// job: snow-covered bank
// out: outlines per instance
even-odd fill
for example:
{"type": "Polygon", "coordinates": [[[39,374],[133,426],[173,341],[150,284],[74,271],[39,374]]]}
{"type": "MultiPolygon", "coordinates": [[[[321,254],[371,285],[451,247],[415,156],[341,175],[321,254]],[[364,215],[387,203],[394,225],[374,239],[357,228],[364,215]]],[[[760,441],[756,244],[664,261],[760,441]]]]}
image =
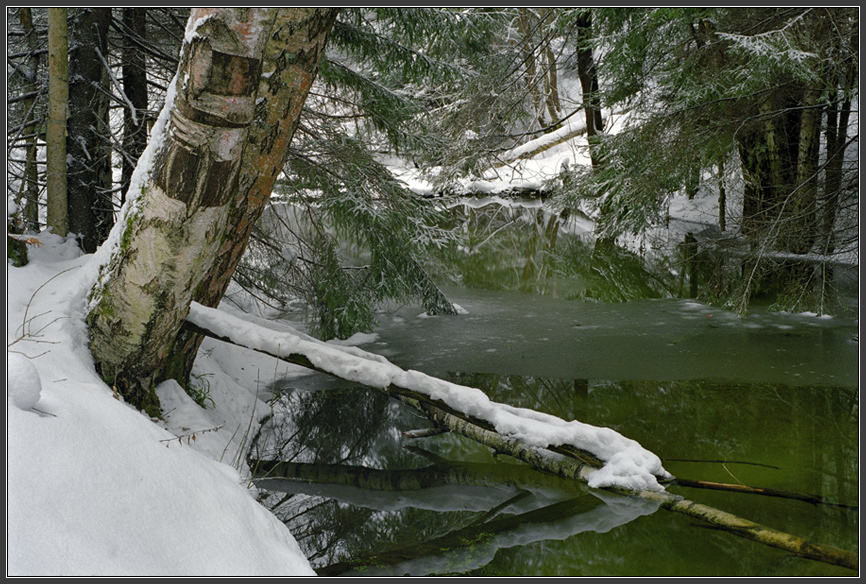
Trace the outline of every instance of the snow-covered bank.
{"type": "MultiPolygon", "coordinates": [[[[241,473],[229,464],[236,455],[255,408],[263,414],[267,406],[254,396],[255,384],[242,386],[206,358],[195,373],[208,384],[213,407],[199,408],[176,384],[168,383],[159,388],[167,421],[155,422],[116,399],[111,389],[96,375],[88,349],[84,313],[85,296],[93,275],[92,256],[79,256],[75,244],[45,233],[38,237],[44,245],[30,248],[30,264],[20,269],[7,265],[7,400],[6,412],[7,566],[8,576],[89,575],[310,575],[315,574],[288,529],[255,500],[241,473]]],[[[261,376],[273,376],[273,360],[256,362],[240,355],[254,380],[258,369],[270,369],[261,376]]]]}

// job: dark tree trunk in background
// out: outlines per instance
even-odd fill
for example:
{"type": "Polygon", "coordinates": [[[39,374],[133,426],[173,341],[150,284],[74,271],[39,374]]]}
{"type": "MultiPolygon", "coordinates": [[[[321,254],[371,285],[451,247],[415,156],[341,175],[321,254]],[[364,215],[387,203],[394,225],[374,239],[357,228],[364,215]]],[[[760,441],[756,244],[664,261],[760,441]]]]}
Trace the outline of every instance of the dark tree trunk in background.
{"type": "Polygon", "coordinates": [[[811,203],[817,178],[812,170],[817,167],[816,130],[816,110],[803,102],[809,98],[802,88],[792,85],[780,88],[763,103],[758,116],[759,120],[750,130],[741,132],[738,143],[744,182],[743,231],[757,242],[766,242],[769,249],[801,253],[807,251],[815,235],[814,210],[811,203]],[[801,216],[812,208],[811,218],[801,216]]]}
{"type": "MultiPolygon", "coordinates": [[[[22,132],[27,135],[26,160],[22,188],[21,198],[24,204],[24,229],[33,232],[38,232],[39,228],[38,211],[39,182],[37,163],[37,142],[36,135],[41,125],[37,119],[35,110],[36,96],[24,100],[23,107],[25,114],[22,132]]],[[[38,71],[39,67],[38,42],[32,18],[32,12],[30,8],[21,8],[19,12],[20,22],[27,38],[28,48],[31,53],[25,71],[27,91],[34,92],[38,89],[38,71]]]]}
{"type": "Polygon", "coordinates": [[[113,205],[111,195],[111,145],[108,121],[109,93],[109,75],[106,69],[108,42],[108,31],[111,20],[111,8],[74,8],[70,10],[69,43],[69,112],[66,144],[68,159],[67,172],[69,231],[80,236],[82,249],[90,254],[105,240],[113,224],[113,205]]]}
{"type": "Polygon", "coordinates": [[[591,44],[592,32],[592,14],[587,11],[579,15],[577,21],[577,54],[578,74],[582,91],[588,141],[590,146],[590,157],[593,168],[597,168],[599,164],[596,144],[598,134],[603,130],[603,121],[600,107],[598,81],[591,44]]]}
{"type": "Polygon", "coordinates": [[[125,199],[130,180],[138,159],[146,147],[148,134],[147,114],[148,100],[145,55],[142,46],[146,39],[146,21],[145,8],[124,8],[122,14],[123,43],[122,48],[122,80],[123,90],[134,111],[127,106],[124,111],[123,139],[120,194],[121,192],[121,204],[125,199]]]}

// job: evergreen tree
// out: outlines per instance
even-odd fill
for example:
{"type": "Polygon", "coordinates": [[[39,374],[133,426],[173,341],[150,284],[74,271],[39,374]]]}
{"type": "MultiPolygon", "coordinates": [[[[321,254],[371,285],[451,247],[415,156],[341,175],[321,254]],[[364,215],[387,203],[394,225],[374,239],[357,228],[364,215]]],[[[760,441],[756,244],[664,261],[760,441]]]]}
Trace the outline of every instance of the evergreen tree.
{"type": "Polygon", "coordinates": [[[312,90],[287,161],[284,180],[277,185],[276,206],[256,229],[249,249],[238,268],[236,281],[250,293],[282,311],[294,306],[299,298],[305,300],[313,332],[325,338],[344,338],[373,326],[375,309],[384,301],[418,301],[432,314],[451,314],[455,310],[423,268],[425,250],[451,242],[455,235],[440,228],[435,204],[412,193],[386,169],[380,156],[392,153],[425,159],[437,137],[425,131],[431,108],[422,87],[454,81],[462,70],[436,56],[442,52],[432,46],[455,22],[451,11],[390,9],[344,9],[335,24],[321,69],[319,87],[312,90]],[[304,209],[299,215],[286,216],[291,207],[304,209]]]}
{"type": "MultiPolygon", "coordinates": [[[[856,83],[846,76],[856,58],[856,46],[851,43],[858,27],[857,10],[813,8],[721,9],[666,8],[662,9],[601,9],[596,12],[604,77],[610,85],[602,89],[606,105],[634,112],[629,127],[615,136],[604,136],[599,152],[604,166],[583,176],[575,195],[599,202],[602,234],[613,237],[626,232],[639,232],[662,218],[666,201],[674,192],[693,191],[702,172],[738,166],[743,190],[741,233],[747,237],[755,255],[735,296],[741,310],[762,282],[751,276],[764,273],[771,252],[802,254],[817,250],[820,213],[833,218],[834,195],[856,199],[856,189],[845,192],[820,181],[827,160],[842,161],[845,151],[836,135],[850,139],[857,128],[842,127],[825,116],[856,90],[856,83]],[[833,142],[821,141],[821,127],[832,129],[833,142]]],[[[809,273],[794,277],[785,266],[783,270],[769,269],[766,286],[788,279],[796,290],[808,287],[809,273]]]]}

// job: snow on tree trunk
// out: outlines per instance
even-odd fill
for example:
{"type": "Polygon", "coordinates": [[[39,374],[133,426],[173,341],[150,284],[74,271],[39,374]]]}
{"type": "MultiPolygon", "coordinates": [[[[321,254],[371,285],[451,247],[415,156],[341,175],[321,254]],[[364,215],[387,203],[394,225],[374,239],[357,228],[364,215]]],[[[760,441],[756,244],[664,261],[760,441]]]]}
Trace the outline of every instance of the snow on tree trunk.
{"type": "MultiPolygon", "coordinates": [[[[253,227],[263,212],[275,182],[284,165],[290,143],[298,124],[301,109],[317,73],[328,34],[339,11],[331,8],[300,8],[292,10],[283,10],[278,13],[270,39],[265,47],[264,67],[258,90],[256,116],[249,132],[240,173],[237,192],[229,218],[229,236],[224,241],[217,258],[194,293],[193,299],[204,306],[216,307],[222,298],[247,245],[253,227]]],[[[163,376],[183,383],[187,380],[203,336],[181,330],[171,356],[166,363],[163,376]]]]}
{"type": "MultiPolygon", "coordinates": [[[[249,170],[243,170],[245,149],[260,122],[257,99],[265,44],[271,36],[279,9],[193,9],[187,26],[178,73],[174,83],[174,103],[166,99],[170,114],[163,140],[151,157],[143,156],[140,163],[152,165],[135,189],[141,189],[124,216],[119,241],[92,294],[88,319],[92,352],[99,373],[131,403],[154,414],[158,403],[153,388],[156,376],[170,350],[197,289],[220,256],[245,244],[232,232],[242,179],[248,179],[249,170]]],[[[263,176],[277,175],[282,156],[275,157],[256,169],[263,176]]],[[[302,104],[291,102],[291,96],[282,117],[296,118],[302,104]]],[[[289,26],[283,33],[287,41],[307,31],[289,26]]],[[[292,93],[296,88],[275,81],[275,93],[292,93]]],[[[258,192],[247,188],[246,198],[258,192]]]]}

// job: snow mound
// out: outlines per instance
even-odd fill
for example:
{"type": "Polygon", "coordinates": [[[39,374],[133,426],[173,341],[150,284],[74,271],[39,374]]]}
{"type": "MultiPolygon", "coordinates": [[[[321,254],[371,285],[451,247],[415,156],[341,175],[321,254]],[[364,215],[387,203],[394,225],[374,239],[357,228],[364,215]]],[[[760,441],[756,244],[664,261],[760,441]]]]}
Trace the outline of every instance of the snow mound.
{"type": "Polygon", "coordinates": [[[12,351],[7,351],[7,396],[11,399],[15,406],[23,410],[31,410],[40,399],[42,388],[41,380],[38,371],[29,358],[20,353],[12,351]]]}

